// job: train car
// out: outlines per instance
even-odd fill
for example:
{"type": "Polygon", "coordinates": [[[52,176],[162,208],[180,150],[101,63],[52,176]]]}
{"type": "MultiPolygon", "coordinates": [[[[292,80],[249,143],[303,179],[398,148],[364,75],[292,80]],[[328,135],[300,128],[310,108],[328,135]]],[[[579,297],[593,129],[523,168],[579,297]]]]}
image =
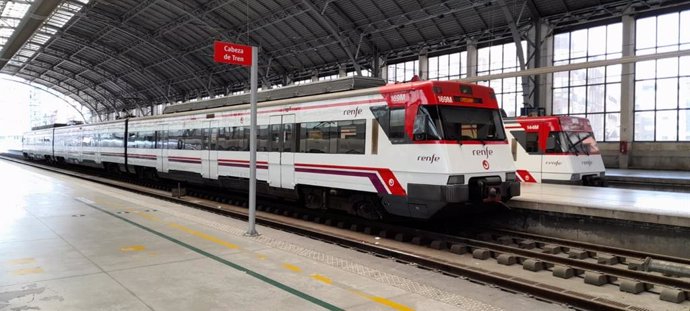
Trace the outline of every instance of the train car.
{"type": "MultiPolygon", "coordinates": [[[[429,219],[444,208],[467,208],[467,203],[483,201],[493,192],[505,201],[519,194],[519,186],[497,103],[492,89],[477,85],[443,81],[423,81],[325,94],[263,101],[258,106],[257,165],[257,189],[259,194],[296,200],[313,209],[334,208],[372,219],[378,219],[387,213],[407,217],[429,219]]],[[[134,173],[151,178],[165,178],[240,190],[247,190],[249,173],[249,105],[230,98],[193,103],[198,107],[217,107],[204,109],[55,129],[56,133],[81,132],[81,154],[67,147],[54,155],[81,163],[87,159],[108,169],[134,173]]],[[[34,145],[26,145],[24,155],[33,153],[34,145]]],[[[78,141],[73,134],[66,134],[74,144],[78,141]]],[[[281,91],[296,93],[290,86],[281,91]]]]}
{"type": "Polygon", "coordinates": [[[588,119],[580,117],[562,116],[537,116],[533,117],[521,117],[505,120],[505,127],[508,138],[511,143],[511,150],[517,169],[517,175],[520,181],[530,183],[562,183],[601,186],[605,186],[605,167],[588,119]]]}

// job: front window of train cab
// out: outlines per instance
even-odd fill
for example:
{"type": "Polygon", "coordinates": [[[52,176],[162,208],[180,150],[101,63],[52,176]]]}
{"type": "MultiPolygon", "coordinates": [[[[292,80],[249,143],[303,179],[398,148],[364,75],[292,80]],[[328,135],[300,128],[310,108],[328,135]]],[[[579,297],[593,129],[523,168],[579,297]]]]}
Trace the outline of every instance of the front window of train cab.
{"type": "Polygon", "coordinates": [[[504,141],[506,138],[499,112],[496,110],[446,105],[432,105],[430,106],[420,106],[415,119],[413,132],[415,141],[446,141],[460,143],[477,141],[483,143],[490,141],[504,141]]]}
{"type": "Polygon", "coordinates": [[[600,153],[596,140],[588,120],[583,118],[564,118],[560,122],[561,131],[554,131],[550,132],[546,144],[546,153],[570,153],[579,155],[582,154],[587,155],[600,153]]]}

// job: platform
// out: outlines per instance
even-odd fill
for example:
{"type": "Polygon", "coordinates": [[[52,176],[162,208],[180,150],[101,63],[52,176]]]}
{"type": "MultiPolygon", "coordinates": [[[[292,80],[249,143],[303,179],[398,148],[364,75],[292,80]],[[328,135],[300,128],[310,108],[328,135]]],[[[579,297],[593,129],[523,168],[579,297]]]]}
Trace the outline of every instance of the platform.
{"type": "Polygon", "coordinates": [[[520,196],[512,199],[508,204],[517,208],[582,215],[623,220],[686,227],[690,227],[690,193],[684,193],[657,191],[625,189],[606,187],[589,187],[565,185],[523,183],[520,196]]]}
{"type": "Polygon", "coordinates": [[[0,170],[4,185],[0,190],[3,201],[0,220],[0,309],[19,310],[295,310],[565,310],[560,306],[542,302],[467,281],[304,237],[259,226],[260,237],[245,237],[246,222],[107,187],[78,179],[0,160],[0,170]]]}
{"type": "Polygon", "coordinates": [[[635,169],[606,169],[607,180],[613,185],[617,187],[636,188],[640,189],[669,191],[690,192],[690,171],[647,170],[635,169]]]}

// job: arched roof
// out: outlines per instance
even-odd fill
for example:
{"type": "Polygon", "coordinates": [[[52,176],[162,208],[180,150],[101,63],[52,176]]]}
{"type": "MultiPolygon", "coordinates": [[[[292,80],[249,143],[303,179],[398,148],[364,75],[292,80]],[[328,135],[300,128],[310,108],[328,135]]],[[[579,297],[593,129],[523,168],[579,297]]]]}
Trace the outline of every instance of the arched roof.
{"type": "MultiPolygon", "coordinates": [[[[96,113],[110,112],[223,94],[243,88],[248,79],[248,69],[214,63],[212,44],[217,40],[260,46],[260,73],[263,83],[278,84],[311,76],[315,70],[334,74],[341,65],[353,71],[357,67],[370,68],[375,59],[389,62],[414,56],[424,49],[436,50],[461,47],[470,39],[480,43],[511,39],[511,26],[522,31],[539,19],[556,26],[619,16],[624,10],[647,9],[659,3],[652,0],[619,1],[597,0],[230,0],[130,0],[110,1],[64,0],[47,23],[43,25],[13,58],[1,68],[3,72],[43,84],[77,99],[96,113]]],[[[1,6],[14,2],[32,3],[28,0],[0,1],[1,6]]],[[[664,5],[674,5],[674,1],[666,1],[664,5]]]]}

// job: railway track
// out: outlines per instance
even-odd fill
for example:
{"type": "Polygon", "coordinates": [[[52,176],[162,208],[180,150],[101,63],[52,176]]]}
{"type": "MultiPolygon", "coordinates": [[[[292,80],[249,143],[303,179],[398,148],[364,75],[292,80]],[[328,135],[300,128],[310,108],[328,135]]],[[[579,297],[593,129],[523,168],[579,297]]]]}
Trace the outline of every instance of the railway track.
{"type": "MultiPolygon", "coordinates": [[[[430,231],[407,225],[372,222],[344,215],[296,208],[281,201],[259,200],[256,223],[326,241],[420,267],[437,271],[446,275],[464,278],[583,310],[682,310],[690,305],[690,277],[666,275],[662,273],[642,271],[647,258],[681,267],[690,266],[690,260],[617,248],[500,229],[492,229],[459,235],[430,231]],[[634,297],[636,299],[616,299],[621,296],[634,297]]],[[[110,176],[95,176],[90,172],[79,172],[3,157],[9,160],[143,194],[240,219],[246,219],[246,203],[242,194],[220,193],[204,189],[188,188],[188,196],[172,198],[169,191],[177,184],[168,182],[161,183],[143,182],[134,178],[124,177],[113,181],[110,176]]]]}

